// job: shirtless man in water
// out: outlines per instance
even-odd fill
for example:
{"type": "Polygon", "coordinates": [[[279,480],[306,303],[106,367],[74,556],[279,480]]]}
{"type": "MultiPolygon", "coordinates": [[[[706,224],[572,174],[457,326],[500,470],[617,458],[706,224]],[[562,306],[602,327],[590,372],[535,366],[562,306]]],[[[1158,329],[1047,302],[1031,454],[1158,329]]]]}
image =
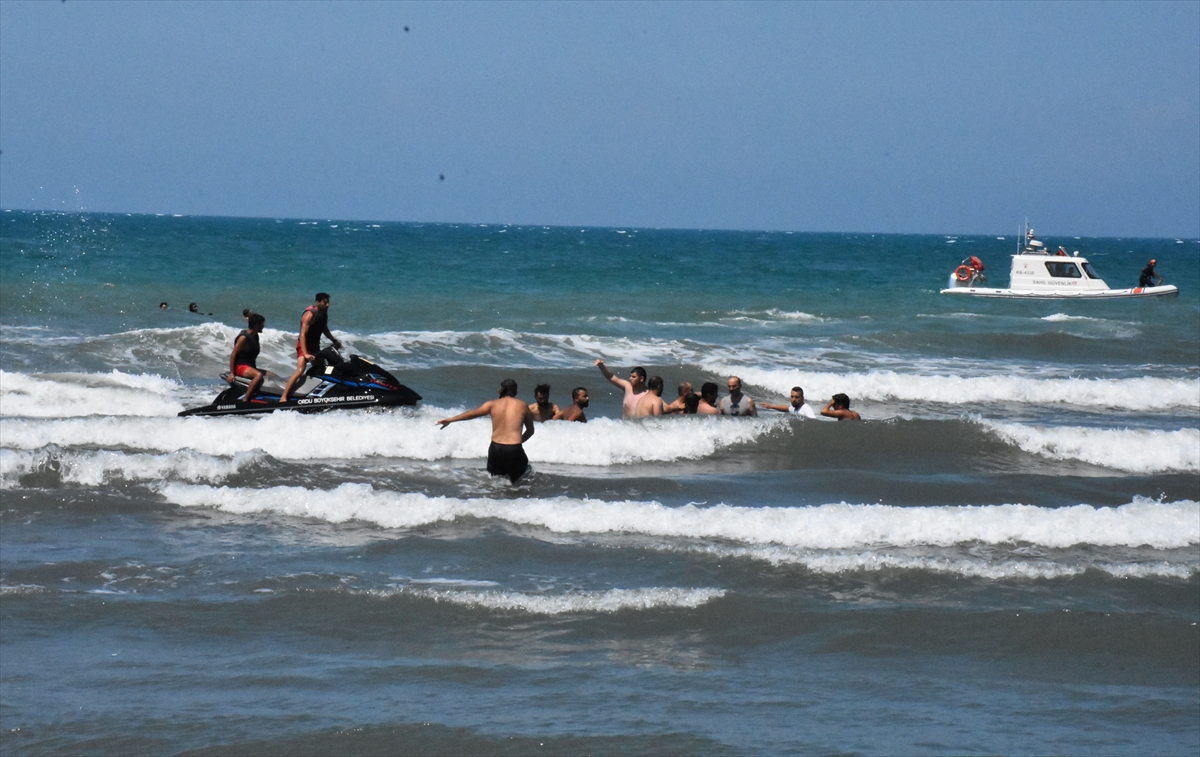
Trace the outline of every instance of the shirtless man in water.
{"type": "Polygon", "coordinates": [[[488,454],[487,471],[494,476],[508,476],[514,485],[528,470],[528,459],[521,445],[534,435],[534,420],[529,408],[523,401],[517,398],[517,382],[509,377],[501,382],[498,391],[498,399],[486,402],[477,409],[464,412],[454,417],[436,421],[442,429],[455,422],[490,415],[492,422],[492,434],[488,454]]]}
{"type": "Polygon", "coordinates": [[[535,387],[534,392],[535,402],[529,405],[529,409],[536,421],[543,422],[553,419],[560,411],[557,405],[549,401],[550,386],[547,384],[540,384],[535,387]]]}
{"type": "Polygon", "coordinates": [[[589,397],[586,387],[576,387],[572,393],[572,404],[564,409],[557,412],[551,420],[575,421],[586,423],[587,419],[583,411],[589,405],[589,397]]]}
{"type": "Polygon", "coordinates": [[[845,393],[839,393],[834,395],[826,405],[820,412],[822,416],[835,418],[840,421],[847,420],[861,420],[861,416],[857,412],[850,409],[850,398],[845,393]]]}
{"type": "Polygon", "coordinates": [[[718,387],[717,383],[712,382],[707,382],[701,386],[700,397],[700,401],[697,407],[696,414],[705,415],[721,415],[720,409],[717,407],[718,387]]]}
{"type": "Polygon", "coordinates": [[[647,383],[648,390],[641,395],[634,412],[634,417],[642,417],[663,415],[666,410],[666,406],[661,397],[664,385],[663,379],[659,376],[652,376],[647,383]]]}
{"type": "Polygon", "coordinates": [[[602,359],[597,359],[595,364],[609,381],[624,391],[623,406],[623,418],[635,417],[637,405],[643,394],[647,391],[646,382],[647,373],[642,366],[632,368],[629,380],[622,379],[614,375],[607,367],[602,359]]]}

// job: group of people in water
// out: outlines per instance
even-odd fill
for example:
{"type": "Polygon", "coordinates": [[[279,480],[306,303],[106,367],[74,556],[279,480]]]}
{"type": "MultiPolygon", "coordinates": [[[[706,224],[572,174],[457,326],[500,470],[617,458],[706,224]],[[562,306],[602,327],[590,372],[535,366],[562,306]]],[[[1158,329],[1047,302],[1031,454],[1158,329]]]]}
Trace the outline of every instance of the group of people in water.
{"type": "MultiPolygon", "coordinates": [[[[528,471],[528,460],[522,445],[536,433],[534,423],[557,420],[587,422],[585,411],[590,400],[586,387],[576,387],[572,392],[572,404],[563,410],[549,400],[549,384],[538,384],[534,390],[534,402],[529,404],[517,398],[518,384],[513,378],[505,378],[499,386],[497,399],[486,402],[477,408],[436,422],[442,429],[456,422],[490,415],[492,432],[488,454],[487,471],[494,476],[507,476],[514,484],[528,471]]],[[[608,369],[603,360],[596,360],[595,364],[605,378],[623,391],[623,418],[635,418],[677,414],[718,415],[748,417],[757,416],[759,407],[789,413],[798,417],[815,418],[816,414],[805,402],[803,389],[798,386],[791,389],[790,404],[757,403],[743,393],[740,377],[731,376],[728,381],[729,395],[718,399],[718,384],[711,382],[703,383],[700,393],[694,392],[691,382],[682,382],[678,388],[678,397],[669,404],[662,399],[663,381],[658,375],[647,378],[647,371],[641,365],[633,368],[628,379],[621,378],[608,369]]],[[[843,420],[861,420],[860,414],[850,409],[850,398],[842,392],[834,395],[820,412],[822,416],[843,420]]]]}
{"type": "MultiPolygon", "coordinates": [[[[534,435],[534,423],[551,421],[588,422],[585,411],[590,401],[588,390],[581,386],[573,389],[571,405],[561,409],[550,400],[550,385],[541,383],[534,388],[534,402],[528,404],[517,398],[518,384],[513,378],[505,378],[500,384],[497,398],[456,416],[436,421],[441,428],[462,420],[490,416],[493,425],[486,470],[493,475],[509,477],[514,484],[528,470],[528,460],[521,445],[534,435]]],[[[727,396],[719,397],[719,386],[713,382],[705,382],[697,393],[690,382],[679,383],[677,397],[670,404],[662,398],[664,383],[660,376],[649,376],[643,366],[633,367],[627,380],[616,375],[599,358],[594,364],[605,378],[623,392],[623,418],[640,418],[675,414],[718,415],[741,417],[757,417],[759,408],[789,413],[798,417],[814,418],[818,415],[805,401],[803,388],[792,387],[789,404],[758,403],[743,393],[741,378],[729,376],[727,396]]],[[[285,404],[295,384],[304,374],[310,364],[319,359],[321,335],[327,336],[335,349],[341,349],[341,343],[330,331],[328,323],[329,293],[318,292],[314,304],[303,310],[296,348],[296,366],[278,401],[285,404]]],[[[229,360],[228,383],[235,384],[238,376],[250,380],[243,400],[249,402],[262,383],[267,372],[257,368],[256,361],[260,351],[259,337],[265,326],[265,316],[248,309],[242,311],[248,327],[237,334],[229,360]]],[[[859,414],[850,409],[850,398],[842,392],[834,395],[818,413],[822,416],[843,420],[860,420],[859,414]]]]}

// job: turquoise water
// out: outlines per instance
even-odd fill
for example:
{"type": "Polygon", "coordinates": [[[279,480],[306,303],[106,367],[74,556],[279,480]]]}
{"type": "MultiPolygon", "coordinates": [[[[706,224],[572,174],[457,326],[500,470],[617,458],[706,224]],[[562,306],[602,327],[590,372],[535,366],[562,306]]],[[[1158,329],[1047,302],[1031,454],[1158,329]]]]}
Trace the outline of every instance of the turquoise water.
{"type": "Polygon", "coordinates": [[[1045,238],[1083,253],[1112,287],[1131,286],[1151,256],[1179,298],[1118,302],[974,301],[937,293],[962,257],[983,257],[991,285],[1004,287],[1015,238],[371,223],[362,221],[85,215],[0,212],[0,614],[4,752],[384,752],[527,753],[544,744],[557,753],[1195,754],[1200,733],[1200,245],[1194,240],[1045,238]],[[246,306],[267,316],[260,365],[288,374],[301,311],[319,289],[331,293],[330,325],[349,350],[380,362],[426,398],[416,409],[246,418],[177,418],[179,410],[211,401],[246,306]],[[740,376],[754,399],[781,404],[796,384],[818,409],[833,392],[847,392],[865,422],[799,421],[771,411],[757,418],[620,420],[620,396],[592,365],[600,357],[621,375],[637,364],[674,386],[740,376]],[[542,423],[526,447],[535,471],[513,487],[483,472],[486,420],[438,429],[434,421],[489,399],[501,377],[515,376],[525,399],[544,380],[560,405],[578,384],[590,388],[589,424],[542,423]]]}

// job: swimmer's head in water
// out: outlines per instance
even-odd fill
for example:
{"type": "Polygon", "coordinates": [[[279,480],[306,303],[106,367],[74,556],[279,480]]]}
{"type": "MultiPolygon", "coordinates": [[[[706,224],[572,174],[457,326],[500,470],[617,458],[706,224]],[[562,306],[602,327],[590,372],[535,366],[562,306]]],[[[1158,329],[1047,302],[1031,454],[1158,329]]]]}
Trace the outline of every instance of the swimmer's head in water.
{"type": "Polygon", "coordinates": [[[195,302],[190,303],[188,308],[190,313],[191,312],[195,313],[199,312],[198,306],[199,305],[195,302]]]}
{"type": "Polygon", "coordinates": [[[550,385],[546,384],[538,384],[534,390],[534,396],[536,401],[540,403],[548,402],[550,391],[550,385]]]}
{"type": "Polygon", "coordinates": [[[804,404],[804,392],[802,388],[798,386],[791,388],[791,402],[794,407],[799,407],[804,404]]]}
{"type": "Polygon", "coordinates": [[[499,390],[499,397],[516,397],[518,390],[518,386],[516,381],[511,378],[506,378],[500,383],[499,390]]]}
{"type": "Polygon", "coordinates": [[[686,381],[678,384],[678,396],[685,397],[693,392],[693,387],[691,383],[686,381]]]}
{"type": "Polygon", "coordinates": [[[832,399],[835,407],[838,407],[849,410],[850,406],[850,398],[845,393],[840,393],[833,395],[832,399]]]}
{"type": "Polygon", "coordinates": [[[664,385],[663,379],[659,376],[653,376],[648,380],[647,385],[648,389],[651,391],[661,395],[664,385]]]}
{"type": "Polygon", "coordinates": [[[159,308],[162,309],[167,309],[169,304],[165,301],[161,302],[160,303],[159,308]]]}
{"type": "Polygon", "coordinates": [[[731,376],[727,383],[728,388],[731,393],[736,392],[741,390],[741,381],[739,377],[735,376],[731,376]]]}
{"type": "Polygon", "coordinates": [[[585,387],[577,387],[572,392],[572,400],[581,407],[587,407],[589,403],[589,398],[587,390],[585,387]]]}
{"type": "Polygon", "coordinates": [[[702,385],[700,395],[703,399],[711,404],[714,404],[718,394],[719,389],[717,384],[713,382],[707,382],[702,385]]]}
{"type": "Polygon", "coordinates": [[[685,414],[696,414],[700,400],[700,395],[693,392],[684,396],[685,410],[685,414]]]}
{"type": "Polygon", "coordinates": [[[644,367],[640,366],[637,366],[631,369],[630,378],[631,383],[644,383],[647,377],[647,373],[644,367]]]}

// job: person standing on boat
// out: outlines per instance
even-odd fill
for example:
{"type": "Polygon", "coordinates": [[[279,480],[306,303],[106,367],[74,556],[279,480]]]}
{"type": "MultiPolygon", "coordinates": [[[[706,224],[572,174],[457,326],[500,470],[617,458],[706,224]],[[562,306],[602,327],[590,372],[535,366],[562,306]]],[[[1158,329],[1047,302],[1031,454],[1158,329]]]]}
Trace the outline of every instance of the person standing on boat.
{"type": "Polygon", "coordinates": [[[1157,275],[1155,270],[1156,260],[1152,258],[1146,266],[1142,269],[1138,286],[1143,288],[1156,286],[1163,284],[1163,279],[1157,275]]]}
{"type": "Polygon", "coordinates": [[[330,304],[330,295],[324,292],[316,293],[314,304],[306,308],[302,315],[300,333],[296,347],[297,363],[295,371],[289,379],[280,398],[280,403],[286,403],[293,386],[304,374],[308,363],[315,361],[320,350],[320,339],[323,334],[329,338],[335,348],[340,349],[342,344],[331,333],[328,326],[328,311],[330,304]]]}

